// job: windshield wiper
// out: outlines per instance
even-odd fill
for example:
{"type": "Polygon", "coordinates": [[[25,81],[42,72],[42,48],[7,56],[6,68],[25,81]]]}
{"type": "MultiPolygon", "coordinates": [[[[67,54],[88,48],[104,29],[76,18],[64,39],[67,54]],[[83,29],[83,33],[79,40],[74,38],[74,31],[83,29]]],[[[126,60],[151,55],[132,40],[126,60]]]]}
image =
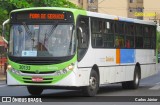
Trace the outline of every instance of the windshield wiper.
{"type": "Polygon", "coordinates": [[[49,33],[45,33],[44,44],[45,46],[45,43],[49,38],[52,34],[56,28],[58,24],[58,22],[54,25],[52,25],[52,27],[49,33]]]}
{"type": "Polygon", "coordinates": [[[34,40],[35,42],[34,37],[32,33],[29,29],[25,22],[22,23],[25,29],[25,30],[29,36],[33,43],[32,49],[33,51],[34,44],[34,40]]]}
{"type": "Polygon", "coordinates": [[[26,31],[30,37],[32,41],[33,37],[32,34],[29,29],[25,22],[22,23],[26,31]]]}

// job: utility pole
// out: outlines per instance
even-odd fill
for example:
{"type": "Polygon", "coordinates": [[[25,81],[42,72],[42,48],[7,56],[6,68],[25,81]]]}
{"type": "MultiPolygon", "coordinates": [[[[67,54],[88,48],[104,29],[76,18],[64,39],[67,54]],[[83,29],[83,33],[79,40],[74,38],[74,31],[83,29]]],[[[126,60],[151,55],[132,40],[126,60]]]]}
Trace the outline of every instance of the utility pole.
{"type": "Polygon", "coordinates": [[[160,26],[160,19],[157,18],[157,13],[155,11],[155,14],[154,19],[150,19],[148,20],[152,20],[158,25],[156,26],[160,26]]]}

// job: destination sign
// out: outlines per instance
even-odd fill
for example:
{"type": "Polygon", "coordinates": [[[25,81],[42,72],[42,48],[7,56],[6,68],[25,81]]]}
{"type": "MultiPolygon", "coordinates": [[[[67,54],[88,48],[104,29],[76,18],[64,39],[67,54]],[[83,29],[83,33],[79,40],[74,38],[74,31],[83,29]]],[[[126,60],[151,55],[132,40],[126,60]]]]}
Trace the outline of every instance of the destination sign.
{"type": "Polygon", "coordinates": [[[51,19],[56,20],[61,20],[65,19],[65,15],[63,14],[54,14],[56,13],[49,14],[51,13],[47,14],[41,13],[43,14],[37,13],[29,13],[29,14],[28,18],[31,19],[44,19],[53,20],[51,19]]]}
{"type": "Polygon", "coordinates": [[[19,23],[26,22],[27,24],[40,23],[49,23],[57,21],[62,22],[74,22],[73,13],[72,13],[68,11],[49,10],[33,10],[31,11],[20,11],[11,13],[11,23],[19,23]]]}

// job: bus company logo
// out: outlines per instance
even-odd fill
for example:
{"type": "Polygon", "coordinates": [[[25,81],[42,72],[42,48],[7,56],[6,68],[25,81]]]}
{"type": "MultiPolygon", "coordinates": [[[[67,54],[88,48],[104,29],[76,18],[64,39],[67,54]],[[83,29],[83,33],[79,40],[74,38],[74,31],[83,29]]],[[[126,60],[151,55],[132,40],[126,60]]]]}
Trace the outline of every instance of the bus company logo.
{"type": "Polygon", "coordinates": [[[38,70],[36,70],[35,73],[38,74],[41,72],[38,70]]]}
{"type": "Polygon", "coordinates": [[[114,62],[114,57],[106,57],[106,62],[114,62]]]}
{"type": "Polygon", "coordinates": [[[11,102],[11,97],[2,97],[2,102],[11,102]]]}

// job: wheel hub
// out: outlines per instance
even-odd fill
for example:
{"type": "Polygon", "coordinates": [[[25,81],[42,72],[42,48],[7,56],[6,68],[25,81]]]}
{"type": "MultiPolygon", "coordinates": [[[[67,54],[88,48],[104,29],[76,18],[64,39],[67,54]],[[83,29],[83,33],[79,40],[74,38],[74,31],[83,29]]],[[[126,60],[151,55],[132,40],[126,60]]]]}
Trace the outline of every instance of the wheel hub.
{"type": "Polygon", "coordinates": [[[91,77],[89,82],[91,89],[95,89],[96,87],[96,78],[95,77],[91,77]]]}

